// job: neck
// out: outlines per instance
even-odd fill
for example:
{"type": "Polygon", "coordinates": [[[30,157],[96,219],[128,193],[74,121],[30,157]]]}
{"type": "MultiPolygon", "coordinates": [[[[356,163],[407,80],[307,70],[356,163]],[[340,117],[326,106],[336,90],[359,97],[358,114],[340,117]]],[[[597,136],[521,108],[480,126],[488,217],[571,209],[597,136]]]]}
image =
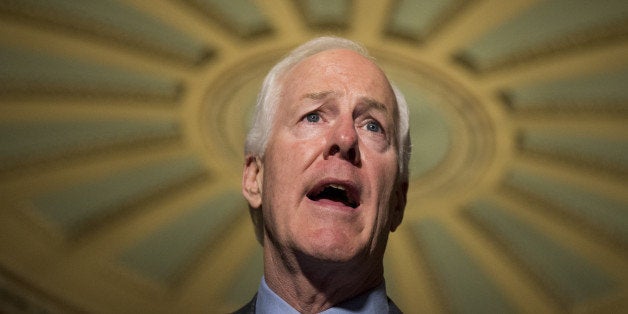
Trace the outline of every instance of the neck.
{"type": "Polygon", "coordinates": [[[264,247],[264,272],[267,285],[286,302],[301,313],[317,313],[325,310],[341,302],[361,294],[383,283],[383,265],[381,257],[378,261],[366,260],[357,258],[351,261],[343,262],[329,262],[298,253],[279,253],[268,240],[264,247]]]}

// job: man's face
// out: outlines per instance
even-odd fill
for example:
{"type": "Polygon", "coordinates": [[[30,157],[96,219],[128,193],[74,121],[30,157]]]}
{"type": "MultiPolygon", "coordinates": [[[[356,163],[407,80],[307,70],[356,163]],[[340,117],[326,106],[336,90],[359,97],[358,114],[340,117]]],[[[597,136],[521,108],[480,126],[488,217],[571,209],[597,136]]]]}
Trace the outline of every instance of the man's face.
{"type": "Polygon", "coordinates": [[[279,104],[261,168],[261,198],[266,234],[265,245],[272,245],[285,252],[299,252],[322,260],[343,262],[356,258],[383,254],[389,231],[394,230],[400,222],[403,208],[399,205],[400,192],[397,184],[398,162],[396,151],[396,111],[394,95],[386,78],[379,68],[367,59],[350,50],[332,50],[319,53],[304,60],[286,74],[279,104]]]}

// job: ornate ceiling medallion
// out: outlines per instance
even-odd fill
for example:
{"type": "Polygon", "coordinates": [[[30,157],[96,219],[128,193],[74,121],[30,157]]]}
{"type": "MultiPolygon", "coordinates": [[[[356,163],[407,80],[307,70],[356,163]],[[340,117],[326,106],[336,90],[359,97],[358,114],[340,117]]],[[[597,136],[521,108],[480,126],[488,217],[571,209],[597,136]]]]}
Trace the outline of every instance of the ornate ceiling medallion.
{"type": "Polygon", "coordinates": [[[380,61],[391,79],[404,92],[410,111],[410,128],[413,150],[410,166],[413,191],[416,195],[428,194],[441,197],[443,193],[451,194],[458,193],[463,189],[474,186],[494,161],[497,142],[493,119],[476,96],[453,78],[433,66],[399,56],[388,51],[384,53],[377,52],[380,61]]]}

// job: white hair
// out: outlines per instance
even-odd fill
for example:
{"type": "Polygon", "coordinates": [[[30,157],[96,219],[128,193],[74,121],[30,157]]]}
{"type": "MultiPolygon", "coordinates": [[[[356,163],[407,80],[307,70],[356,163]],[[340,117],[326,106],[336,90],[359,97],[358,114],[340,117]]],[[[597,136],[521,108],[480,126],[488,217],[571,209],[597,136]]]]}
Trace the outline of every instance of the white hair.
{"type": "MultiPolygon", "coordinates": [[[[308,57],[327,50],[345,49],[354,51],[367,58],[373,60],[364,47],[356,42],[347,39],[335,37],[319,37],[303,44],[295,49],[271,69],[265,78],[260,92],[257,99],[252,125],[246,137],[245,150],[245,156],[264,156],[265,151],[282,90],[282,77],[299,63],[308,57]]],[[[397,141],[400,181],[408,182],[409,171],[408,166],[411,150],[409,131],[409,116],[407,104],[405,98],[401,92],[394,84],[390,83],[394,93],[398,109],[397,126],[397,141]]]]}

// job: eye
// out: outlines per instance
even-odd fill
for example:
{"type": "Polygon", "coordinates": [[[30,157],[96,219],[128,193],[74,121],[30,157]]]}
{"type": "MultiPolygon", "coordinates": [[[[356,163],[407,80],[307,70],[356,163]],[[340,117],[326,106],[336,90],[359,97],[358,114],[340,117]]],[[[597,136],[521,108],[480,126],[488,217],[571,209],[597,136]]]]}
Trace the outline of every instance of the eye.
{"type": "Polygon", "coordinates": [[[310,113],[306,115],[305,118],[308,122],[313,123],[319,122],[321,118],[319,114],[317,113],[310,113]]]}
{"type": "Polygon", "coordinates": [[[365,126],[368,131],[380,133],[382,132],[382,128],[380,124],[375,121],[369,121],[365,126]]]}

